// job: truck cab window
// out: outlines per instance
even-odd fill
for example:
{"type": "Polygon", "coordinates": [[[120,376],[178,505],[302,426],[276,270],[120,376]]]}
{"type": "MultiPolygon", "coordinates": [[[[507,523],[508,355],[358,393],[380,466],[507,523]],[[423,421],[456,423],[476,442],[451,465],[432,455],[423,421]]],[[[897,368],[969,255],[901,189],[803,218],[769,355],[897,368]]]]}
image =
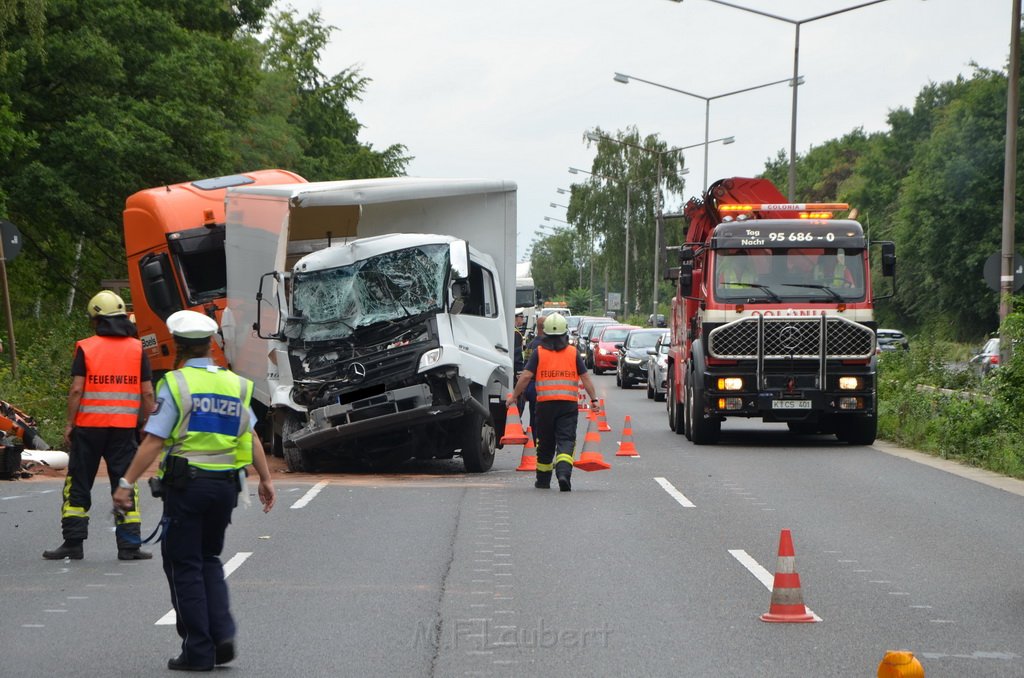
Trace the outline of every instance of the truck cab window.
{"type": "Polygon", "coordinates": [[[466,299],[462,315],[473,315],[492,318],[498,316],[498,309],[496,299],[496,292],[492,273],[475,262],[471,262],[470,279],[470,296],[466,299]]]}

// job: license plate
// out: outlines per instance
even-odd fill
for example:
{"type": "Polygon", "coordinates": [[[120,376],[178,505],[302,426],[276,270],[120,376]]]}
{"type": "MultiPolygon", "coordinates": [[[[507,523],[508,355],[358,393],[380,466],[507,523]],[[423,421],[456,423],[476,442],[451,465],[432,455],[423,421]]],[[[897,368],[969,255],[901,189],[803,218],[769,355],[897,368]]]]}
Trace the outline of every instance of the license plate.
{"type": "Polygon", "coordinates": [[[811,409],[811,400],[772,400],[772,409],[788,409],[807,410],[811,409]]]}

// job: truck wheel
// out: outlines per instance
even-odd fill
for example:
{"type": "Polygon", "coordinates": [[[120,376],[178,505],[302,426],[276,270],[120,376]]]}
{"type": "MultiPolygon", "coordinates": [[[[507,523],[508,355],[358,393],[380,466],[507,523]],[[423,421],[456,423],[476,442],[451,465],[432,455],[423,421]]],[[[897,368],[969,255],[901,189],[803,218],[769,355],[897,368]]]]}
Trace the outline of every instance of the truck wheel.
{"type": "Polygon", "coordinates": [[[669,423],[670,429],[679,435],[685,433],[685,412],[682,406],[676,400],[674,396],[675,389],[673,383],[673,377],[670,375],[668,384],[667,407],[669,423]]]}
{"type": "Polygon", "coordinates": [[[697,445],[712,445],[717,443],[720,433],[721,422],[716,419],[704,418],[704,401],[703,394],[698,392],[694,387],[691,379],[688,392],[687,403],[687,419],[691,441],[697,445]]]}
{"type": "Polygon", "coordinates": [[[877,418],[858,415],[853,415],[844,418],[837,423],[836,437],[852,445],[872,445],[877,435],[877,418]]]}
{"type": "Polygon", "coordinates": [[[485,418],[482,414],[475,412],[470,412],[461,419],[464,425],[461,454],[466,472],[481,473],[490,470],[494,463],[496,444],[496,436],[492,421],[489,417],[485,418]]]}
{"type": "Polygon", "coordinates": [[[310,473],[315,472],[315,463],[312,453],[302,450],[295,445],[287,442],[293,433],[304,425],[297,417],[289,415],[283,421],[281,434],[283,455],[288,471],[296,473],[310,473]]]}

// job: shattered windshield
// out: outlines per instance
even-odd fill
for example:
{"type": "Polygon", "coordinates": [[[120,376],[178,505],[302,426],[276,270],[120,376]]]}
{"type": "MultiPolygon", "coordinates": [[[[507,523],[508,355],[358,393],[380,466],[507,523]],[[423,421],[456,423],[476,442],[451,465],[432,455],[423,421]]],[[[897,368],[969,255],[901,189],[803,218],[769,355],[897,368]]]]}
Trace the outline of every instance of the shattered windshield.
{"type": "Polygon", "coordinates": [[[865,296],[864,250],[859,248],[808,248],[723,249],[715,251],[714,288],[716,298],[723,301],[740,300],[748,302],[761,299],[774,302],[794,300],[807,301],[861,301],[865,296]]]}
{"type": "Polygon", "coordinates": [[[318,341],[348,337],[360,328],[439,310],[443,307],[445,278],[448,266],[448,244],[420,246],[386,253],[345,266],[313,272],[296,273],[293,278],[292,313],[286,328],[286,335],[293,340],[318,341]]]}

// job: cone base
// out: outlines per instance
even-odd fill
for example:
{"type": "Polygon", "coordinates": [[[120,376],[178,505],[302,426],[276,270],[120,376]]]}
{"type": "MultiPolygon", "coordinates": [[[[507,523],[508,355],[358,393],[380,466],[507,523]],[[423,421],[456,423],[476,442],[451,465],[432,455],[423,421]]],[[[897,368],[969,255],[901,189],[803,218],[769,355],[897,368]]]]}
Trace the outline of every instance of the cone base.
{"type": "Polygon", "coordinates": [[[501,445],[525,445],[528,441],[528,437],[524,435],[522,436],[508,436],[502,437],[499,441],[501,445]]]}
{"type": "Polygon", "coordinates": [[[574,467],[586,472],[591,472],[595,471],[608,470],[612,467],[607,462],[599,461],[577,461],[574,465],[574,467]]]}
{"type": "Polygon", "coordinates": [[[635,449],[620,447],[619,451],[617,452],[615,456],[622,457],[634,457],[639,456],[638,452],[635,449]]]}
{"type": "Polygon", "coordinates": [[[521,465],[515,470],[518,472],[531,472],[537,470],[536,464],[537,462],[536,457],[526,457],[521,460],[521,465]]]}
{"type": "Polygon", "coordinates": [[[761,621],[772,623],[812,623],[817,621],[814,615],[807,613],[781,614],[769,612],[760,616],[761,621]]]}

